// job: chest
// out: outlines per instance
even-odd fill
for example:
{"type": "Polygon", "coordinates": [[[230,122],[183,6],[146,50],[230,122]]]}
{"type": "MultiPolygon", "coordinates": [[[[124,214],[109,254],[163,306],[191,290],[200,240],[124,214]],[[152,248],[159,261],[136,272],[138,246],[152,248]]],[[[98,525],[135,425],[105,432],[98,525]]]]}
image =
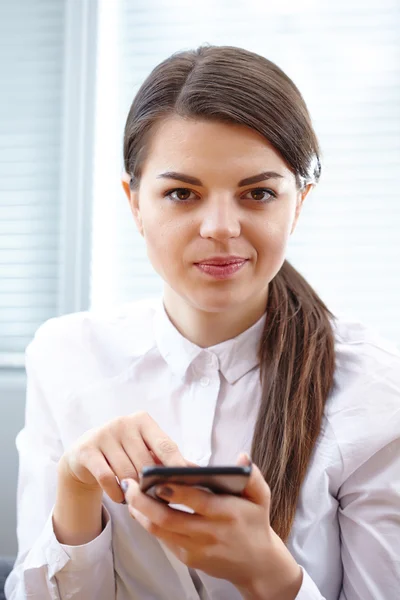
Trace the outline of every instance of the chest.
{"type": "Polygon", "coordinates": [[[219,370],[211,365],[189,368],[184,378],[177,377],[164,362],[130,368],[116,377],[102,379],[89,387],[77,391],[58,407],[56,417],[65,449],[88,430],[98,428],[118,417],[130,415],[142,411],[149,413],[163,431],[175,441],[188,459],[199,464],[229,464],[236,461],[237,454],[241,451],[249,451],[261,396],[261,389],[258,369],[252,370],[232,384],[228,383],[219,370]]]}

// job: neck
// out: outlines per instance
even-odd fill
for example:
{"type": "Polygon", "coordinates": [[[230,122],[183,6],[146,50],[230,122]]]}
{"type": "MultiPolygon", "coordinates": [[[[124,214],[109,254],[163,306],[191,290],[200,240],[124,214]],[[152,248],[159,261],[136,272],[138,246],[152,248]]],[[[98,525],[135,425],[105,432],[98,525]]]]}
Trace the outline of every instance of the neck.
{"type": "Polygon", "coordinates": [[[226,310],[209,312],[194,306],[178,295],[167,285],[164,290],[164,307],[172,323],[183,336],[201,348],[207,348],[237,336],[249,328],[260,319],[266,310],[267,298],[267,291],[256,301],[242,306],[236,306],[226,310]]]}

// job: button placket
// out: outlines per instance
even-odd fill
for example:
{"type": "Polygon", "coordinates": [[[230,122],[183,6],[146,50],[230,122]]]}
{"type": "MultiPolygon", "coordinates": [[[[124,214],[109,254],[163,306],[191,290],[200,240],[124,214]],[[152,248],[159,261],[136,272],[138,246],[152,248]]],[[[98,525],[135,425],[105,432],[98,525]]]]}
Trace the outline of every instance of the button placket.
{"type": "Polygon", "coordinates": [[[211,353],[203,352],[197,358],[192,365],[192,372],[193,376],[192,383],[193,388],[191,394],[192,400],[187,408],[187,431],[190,435],[188,435],[188,455],[190,455],[192,461],[198,464],[208,464],[211,454],[211,438],[216,406],[220,387],[220,381],[218,369],[218,360],[216,356],[211,353]]]}

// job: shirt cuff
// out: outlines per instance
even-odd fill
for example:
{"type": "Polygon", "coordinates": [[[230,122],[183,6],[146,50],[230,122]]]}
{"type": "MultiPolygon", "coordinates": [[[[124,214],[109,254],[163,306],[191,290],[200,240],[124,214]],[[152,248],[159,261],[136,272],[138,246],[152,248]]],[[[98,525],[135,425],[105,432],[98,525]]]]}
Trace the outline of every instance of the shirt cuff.
{"type": "Polygon", "coordinates": [[[103,523],[106,524],[102,532],[93,540],[85,544],[77,546],[71,546],[62,544],[58,541],[54,532],[53,523],[52,519],[54,508],[52,509],[49,517],[39,537],[29,553],[24,564],[24,571],[39,568],[46,564],[48,567],[48,576],[51,578],[63,569],[65,571],[81,571],[89,569],[100,561],[112,548],[112,524],[109,512],[103,504],[102,507],[102,513],[103,523]]]}
{"type": "Polygon", "coordinates": [[[307,572],[300,564],[303,574],[303,579],[301,587],[295,599],[296,600],[325,600],[324,598],[318,589],[316,585],[307,572]]]}
{"type": "Polygon", "coordinates": [[[108,509],[102,504],[102,521],[104,528],[100,534],[96,538],[85,544],[76,546],[71,546],[57,542],[63,551],[67,554],[69,561],[64,567],[64,571],[77,571],[85,570],[99,563],[104,556],[112,549],[112,526],[111,519],[108,509]]]}

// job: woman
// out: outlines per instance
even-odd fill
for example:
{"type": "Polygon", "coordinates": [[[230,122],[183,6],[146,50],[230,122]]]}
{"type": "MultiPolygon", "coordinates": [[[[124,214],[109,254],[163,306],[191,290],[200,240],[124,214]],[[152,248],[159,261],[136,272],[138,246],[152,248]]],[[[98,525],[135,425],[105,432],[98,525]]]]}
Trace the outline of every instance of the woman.
{"type": "Polygon", "coordinates": [[[134,99],[125,127],[123,184],[137,227],[144,238],[151,263],[165,282],[163,300],[130,304],[103,313],[83,312],[52,319],[41,327],[26,352],[28,381],[26,424],[16,439],[20,457],[18,504],[19,555],[6,587],[8,598],[125,600],[134,599],[178,600],[191,598],[287,600],[388,600],[397,597],[400,581],[400,355],[360,325],[337,320],[298,272],[284,259],[288,240],[296,226],[304,201],[321,176],[320,150],[304,100],[293,82],[272,62],[241,48],[205,46],[173,55],[153,70],[134,99]],[[141,493],[137,482],[142,466],[160,463],[167,465],[247,464],[252,456],[252,474],[242,497],[209,495],[205,490],[175,485],[157,491],[166,504],[141,493]],[[189,506],[191,513],[176,510],[167,503],[189,506]]]}

